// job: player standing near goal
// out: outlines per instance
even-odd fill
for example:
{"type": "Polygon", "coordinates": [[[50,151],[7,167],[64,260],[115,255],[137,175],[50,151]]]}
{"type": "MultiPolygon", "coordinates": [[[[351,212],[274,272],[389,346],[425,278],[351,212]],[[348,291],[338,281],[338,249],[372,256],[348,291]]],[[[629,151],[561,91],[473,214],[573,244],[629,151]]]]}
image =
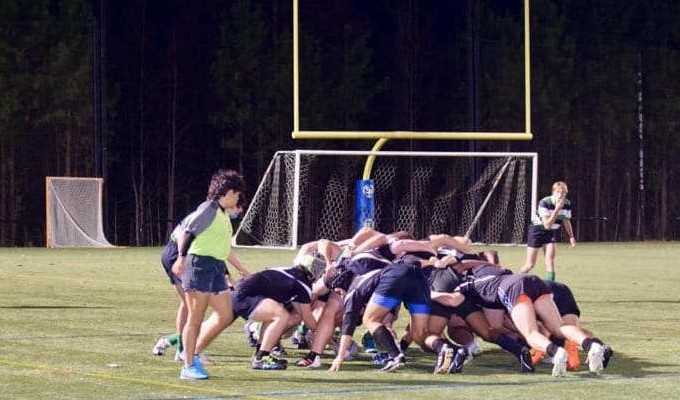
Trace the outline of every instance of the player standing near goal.
{"type": "Polygon", "coordinates": [[[183,367],[180,374],[181,379],[205,379],[209,377],[195,352],[199,330],[208,306],[224,320],[233,320],[233,312],[226,279],[227,270],[226,259],[231,260],[231,247],[232,225],[227,210],[235,207],[245,186],[242,176],[232,170],[219,170],[212,176],[206,201],[199,205],[177,236],[178,257],[172,267],[172,272],[181,278],[187,309],[187,320],[182,333],[185,354],[183,367]]]}
{"type": "Polygon", "coordinates": [[[535,265],[540,247],[544,249],[544,253],[546,272],[546,280],[551,281],[555,280],[556,243],[559,230],[562,225],[568,235],[571,248],[576,245],[576,241],[570,220],[572,212],[572,203],[566,197],[568,190],[566,183],[557,180],[552,187],[552,195],[541,199],[538,205],[537,214],[533,218],[528,230],[526,260],[520,271],[527,274],[535,265]]]}

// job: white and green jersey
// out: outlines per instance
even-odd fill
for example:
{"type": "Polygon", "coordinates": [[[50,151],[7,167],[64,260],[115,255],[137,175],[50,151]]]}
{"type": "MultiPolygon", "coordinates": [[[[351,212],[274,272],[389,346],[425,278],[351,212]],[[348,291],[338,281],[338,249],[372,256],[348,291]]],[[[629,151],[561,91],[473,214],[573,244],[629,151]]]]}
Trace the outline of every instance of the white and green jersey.
{"type": "Polygon", "coordinates": [[[219,260],[226,260],[230,252],[231,248],[232,225],[230,217],[219,205],[216,201],[209,200],[204,202],[180,225],[184,225],[183,229],[192,234],[195,238],[191,243],[187,253],[202,256],[209,256],[219,260]]]}
{"type": "MultiPolygon", "coordinates": [[[[542,218],[550,216],[556,208],[554,200],[552,196],[547,196],[539,201],[539,202],[536,214],[532,218],[532,224],[542,229],[546,229],[543,226],[542,218]]],[[[564,204],[559,213],[555,221],[550,228],[550,230],[558,230],[561,226],[564,220],[571,219],[571,215],[572,205],[570,200],[565,199],[564,204]]]]}

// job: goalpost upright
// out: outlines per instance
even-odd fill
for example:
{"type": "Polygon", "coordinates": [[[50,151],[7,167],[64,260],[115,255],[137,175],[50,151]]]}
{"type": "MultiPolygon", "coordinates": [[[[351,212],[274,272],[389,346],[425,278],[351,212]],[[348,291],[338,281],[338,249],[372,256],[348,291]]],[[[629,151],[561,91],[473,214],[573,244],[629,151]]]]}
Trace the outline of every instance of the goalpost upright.
{"type": "Polygon", "coordinates": [[[525,94],[524,98],[525,112],[525,127],[524,132],[468,132],[400,131],[339,131],[305,130],[300,129],[299,84],[299,76],[300,72],[299,63],[299,0],[293,0],[293,124],[292,139],[299,139],[383,139],[420,140],[490,140],[494,141],[503,140],[532,140],[531,123],[530,45],[530,0],[523,0],[524,10],[523,16],[524,38],[524,72],[525,94]]]}
{"type": "MultiPolygon", "coordinates": [[[[409,131],[405,130],[389,131],[341,131],[303,130],[300,126],[300,96],[299,21],[299,0],[292,0],[293,6],[293,127],[291,135],[293,139],[317,139],[340,140],[346,139],[363,140],[377,140],[371,151],[363,153],[366,157],[362,178],[371,185],[371,173],[377,156],[386,156],[391,153],[379,151],[388,140],[478,140],[505,141],[532,140],[531,121],[530,43],[530,0],[523,0],[524,56],[524,102],[525,122],[524,131],[506,132],[461,132],[409,131]]],[[[298,216],[300,212],[301,191],[301,153],[298,149],[295,153],[293,186],[292,201],[292,243],[293,247],[298,246],[297,233],[299,226],[298,216]]],[[[538,162],[536,153],[522,153],[521,157],[531,157],[531,212],[534,214],[537,200],[537,172],[538,162]]],[[[468,156],[488,157],[514,157],[509,153],[464,153],[468,156]]],[[[480,213],[495,189],[496,181],[487,195],[480,213]]],[[[359,204],[360,188],[358,179],[357,184],[357,204],[359,204]]],[[[305,154],[324,154],[322,150],[314,152],[305,150],[305,154]]],[[[425,156],[434,157],[443,153],[428,152],[425,156]]],[[[468,231],[473,229],[480,215],[477,215],[468,231]]],[[[244,217],[245,222],[251,210],[249,209],[244,217]]],[[[278,152],[267,173],[276,161],[278,152]]],[[[421,157],[415,153],[411,153],[411,157],[421,157]]],[[[373,187],[369,187],[367,192],[374,192],[373,187]]],[[[263,180],[257,192],[262,189],[263,180]]],[[[237,234],[242,230],[240,226],[237,234]]],[[[343,152],[333,152],[338,154],[343,152]]]]}

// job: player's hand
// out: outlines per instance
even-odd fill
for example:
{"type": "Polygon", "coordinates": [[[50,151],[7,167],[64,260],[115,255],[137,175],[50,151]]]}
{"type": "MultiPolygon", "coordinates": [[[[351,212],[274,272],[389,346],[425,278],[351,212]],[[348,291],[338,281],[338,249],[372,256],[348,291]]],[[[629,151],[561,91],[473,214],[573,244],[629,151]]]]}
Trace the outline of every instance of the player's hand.
{"type": "Polygon", "coordinates": [[[333,361],[329,369],[330,372],[337,372],[339,371],[343,361],[341,357],[339,356],[333,360],[333,361]]]}
{"type": "Polygon", "coordinates": [[[574,248],[576,245],[576,239],[573,237],[572,236],[569,240],[570,244],[570,248],[574,248]]]}
{"type": "Polygon", "coordinates": [[[178,256],[171,269],[174,275],[178,276],[176,277],[181,277],[182,273],[183,273],[185,261],[185,257],[183,256],[178,256]]]}
{"type": "Polygon", "coordinates": [[[243,278],[249,277],[252,274],[247,270],[243,269],[239,269],[239,275],[243,278]]]}

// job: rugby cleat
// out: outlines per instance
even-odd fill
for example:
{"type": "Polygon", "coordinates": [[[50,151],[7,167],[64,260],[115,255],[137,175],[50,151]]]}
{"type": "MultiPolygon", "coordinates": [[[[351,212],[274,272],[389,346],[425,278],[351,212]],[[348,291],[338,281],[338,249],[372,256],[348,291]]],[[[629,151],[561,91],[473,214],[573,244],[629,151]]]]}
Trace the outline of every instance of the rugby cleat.
{"type": "Polygon", "coordinates": [[[394,371],[399,368],[403,367],[405,364],[405,358],[404,356],[401,352],[400,354],[387,360],[384,365],[381,369],[382,372],[390,372],[394,371]]]}
{"type": "Polygon", "coordinates": [[[448,369],[448,373],[461,373],[466,362],[468,358],[468,349],[462,347],[455,350],[453,358],[451,363],[448,369]]]}
{"type": "Polygon", "coordinates": [[[153,346],[152,350],[152,354],[157,355],[155,356],[160,356],[164,355],[166,349],[172,345],[164,335],[163,337],[159,338],[155,345],[153,346]]]}
{"type": "Polygon", "coordinates": [[[519,361],[521,370],[521,372],[526,373],[531,373],[535,371],[535,370],[530,349],[527,347],[522,347],[519,357],[519,361]]]}
{"type": "Polygon", "coordinates": [[[299,367],[312,368],[320,368],[321,366],[321,360],[320,355],[313,355],[309,354],[297,361],[296,365],[299,367]]]}
{"type": "Polygon", "coordinates": [[[376,365],[384,366],[384,365],[387,361],[389,358],[389,354],[385,352],[379,352],[374,355],[372,359],[373,364],[376,365]]]}
{"type": "Polygon", "coordinates": [[[284,347],[282,346],[280,342],[279,342],[272,348],[271,353],[275,356],[284,356],[288,354],[284,347]]]}
{"type": "Polygon", "coordinates": [[[600,372],[604,367],[604,347],[599,343],[592,343],[587,357],[589,369],[590,373],[596,374],[600,372]]]}
{"type": "Polygon", "coordinates": [[[254,359],[251,364],[252,369],[259,370],[285,370],[287,367],[287,362],[284,363],[285,360],[279,359],[270,355],[261,357],[260,359],[254,359]]]}
{"type": "Polygon", "coordinates": [[[552,376],[557,377],[561,377],[566,376],[566,368],[567,364],[568,356],[563,347],[559,347],[553,358],[553,363],[552,376]]]}
{"type": "Polygon", "coordinates": [[[453,361],[454,354],[454,350],[449,344],[444,344],[438,354],[434,370],[434,374],[444,374],[448,373],[448,371],[453,361]]]}

